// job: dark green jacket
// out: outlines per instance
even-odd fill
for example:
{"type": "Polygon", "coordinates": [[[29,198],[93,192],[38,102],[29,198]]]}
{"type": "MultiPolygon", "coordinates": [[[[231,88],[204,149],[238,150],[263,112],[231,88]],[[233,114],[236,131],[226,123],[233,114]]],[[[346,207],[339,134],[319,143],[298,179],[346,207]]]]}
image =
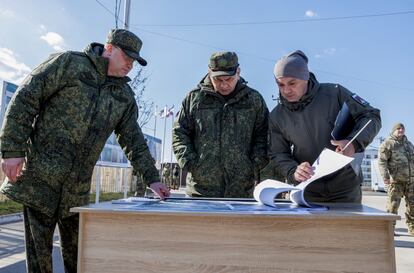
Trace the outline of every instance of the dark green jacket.
{"type": "Polygon", "coordinates": [[[379,156],[378,163],[381,174],[384,179],[392,179],[393,182],[406,182],[411,180],[414,181],[414,148],[413,144],[409,141],[406,136],[398,137],[391,135],[385,142],[381,144],[379,152],[379,156]]]}
{"type": "MultiPolygon", "coordinates": [[[[280,102],[273,110],[270,115],[270,141],[269,154],[283,175],[287,177],[289,183],[297,184],[293,177],[296,167],[303,162],[313,163],[325,147],[335,150],[334,146],[330,143],[332,131],[336,117],[344,102],[348,104],[350,112],[356,124],[353,130],[346,139],[350,140],[360,128],[364,126],[369,119],[373,120],[356,139],[353,143],[357,152],[363,152],[365,148],[374,138],[380,129],[381,125],[380,112],[339,84],[319,83],[311,72],[307,92],[299,102],[290,103],[280,96],[280,102]]],[[[336,201],[334,197],[353,187],[359,187],[363,177],[356,175],[351,166],[347,165],[346,167],[309,185],[306,190],[323,195],[323,201],[336,201]]]]}
{"type": "Polygon", "coordinates": [[[191,196],[218,197],[251,197],[255,182],[255,173],[267,163],[268,110],[262,96],[255,90],[247,86],[242,78],[236,85],[234,96],[226,100],[219,94],[214,91],[207,75],[201,82],[196,89],[192,90],[185,98],[173,129],[173,148],[180,167],[189,169],[191,176],[187,183],[187,194],[191,196]]]}
{"type": "Polygon", "coordinates": [[[137,120],[138,112],[133,92],[127,83],[129,78],[117,78],[107,76],[108,59],[101,57],[103,45],[94,43],[90,45],[84,52],[66,52],[53,55],[34,70],[23,82],[12,99],[7,111],[0,137],[2,158],[27,157],[26,169],[16,183],[11,183],[6,179],[1,188],[2,192],[10,198],[32,208],[51,216],[57,213],[62,217],[68,216],[70,207],[84,205],[88,203],[92,172],[107,139],[114,130],[122,147],[133,166],[142,175],[146,184],[160,180],[137,120]]]}

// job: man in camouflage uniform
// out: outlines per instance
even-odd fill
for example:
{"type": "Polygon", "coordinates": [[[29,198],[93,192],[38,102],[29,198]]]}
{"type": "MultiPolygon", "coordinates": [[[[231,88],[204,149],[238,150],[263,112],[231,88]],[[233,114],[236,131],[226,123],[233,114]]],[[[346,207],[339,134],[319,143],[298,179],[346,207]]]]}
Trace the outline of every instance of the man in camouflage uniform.
{"type": "Polygon", "coordinates": [[[259,92],[249,87],[244,79],[240,77],[240,70],[237,55],[233,52],[218,52],[213,54],[210,59],[208,73],[201,81],[185,98],[173,129],[173,147],[175,155],[181,168],[185,168],[189,171],[186,194],[193,197],[252,197],[252,192],[255,185],[255,175],[267,162],[267,148],[268,108],[259,92]]]}
{"type": "MultiPolygon", "coordinates": [[[[279,98],[281,102],[271,111],[269,128],[270,134],[270,141],[269,154],[283,176],[287,178],[288,183],[296,185],[310,178],[313,174],[313,170],[310,164],[314,162],[325,147],[350,156],[364,151],[365,147],[371,142],[381,127],[381,123],[379,110],[372,107],[365,101],[339,84],[319,83],[313,73],[309,72],[307,64],[308,60],[305,54],[298,50],[280,59],[275,65],[274,74],[280,93],[279,98]],[[338,113],[345,101],[355,124],[350,134],[344,139],[335,141],[330,138],[338,113]],[[372,121],[353,142],[344,150],[345,146],[370,119],[372,121]]],[[[360,168],[357,174],[349,163],[347,166],[310,184],[306,189],[305,194],[306,199],[312,202],[345,202],[360,203],[362,196],[361,192],[362,174],[360,168]]]]}
{"type": "Polygon", "coordinates": [[[406,212],[405,214],[408,227],[408,233],[414,237],[414,145],[409,141],[405,135],[405,126],[401,123],[397,123],[392,129],[391,135],[386,141],[381,144],[378,159],[379,168],[385,184],[388,185],[388,190],[387,211],[398,215],[398,210],[402,197],[404,197],[406,202],[406,212]]]}
{"type": "Polygon", "coordinates": [[[67,52],[55,54],[35,69],[23,82],[12,99],[7,111],[0,137],[2,158],[2,168],[7,177],[1,187],[2,193],[24,206],[27,265],[28,272],[52,273],[52,260],[53,236],[56,224],[59,228],[65,272],[77,272],[78,215],[68,211],[72,207],[88,204],[92,172],[108,137],[114,130],[135,171],[140,173],[144,181],[162,198],[169,195],[168,189],[160,182],[159,176],[137,121],[138,111],[133,92],[127,83],[130,79],[126,76],[132,68],[134,61],[146,66],[146,62],[139,54],[142,44],[141,40],[131,32],[117,29],[110,31],[106,45],[95,43],[90,44],[83,52],[67,52]]]}
{"type": "Polygon", "coordinates": [[[165,184],[169,187],[171,187],[171,175],[170,168],[168,164],[165,164],[163,168],[162,177],[163,175],[163,180],[164,184],[165,184]]]}
{"type": "Polygon", "coordinates": [[[172,178],[172,188],[175,189],[179,189],[180,172],[178,165],[176,164],[173,169],[172,178]]]}

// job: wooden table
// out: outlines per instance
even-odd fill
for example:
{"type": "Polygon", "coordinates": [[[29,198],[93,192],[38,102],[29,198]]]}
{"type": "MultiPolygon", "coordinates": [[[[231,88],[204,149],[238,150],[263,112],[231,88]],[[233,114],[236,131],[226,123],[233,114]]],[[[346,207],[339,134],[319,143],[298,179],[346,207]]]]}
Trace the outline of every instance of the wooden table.
{"type": "Polygon", "coordinates": [[[222,273],[247,272],[252,273],[283,272],[296,273],[302,272],[325,273],[396,272],[393,230],[392,223],[398,216],[361,205],[349,204],[329,204],[329,211],[224,211],[213,209],[190,211],[178,208],[165,210],[154,209],[140,210],[122,204],[102,203],[85,207],[73,208],[72,211],[80,213],[80,222],[78,268],[78,273],[131,272],[222,273]]]}

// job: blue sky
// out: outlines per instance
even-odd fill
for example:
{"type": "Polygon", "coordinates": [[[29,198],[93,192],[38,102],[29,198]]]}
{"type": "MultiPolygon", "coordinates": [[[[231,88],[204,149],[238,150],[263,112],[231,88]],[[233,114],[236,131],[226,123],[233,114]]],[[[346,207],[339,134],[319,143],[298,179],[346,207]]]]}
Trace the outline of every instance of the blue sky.
{"type": "MultiPolygon", "coordinates": [[[[174,0],[132,0],[130,24],[131,28],[144,42],[142,53],[149,63],[144,72],[149,78],[145,98],[151,98],[160,107],[175,105],[176,112],[184,97],[206,73],[208,60],[212,52],[219,50],[230,50],[238,53],[242,76],[248,81],[250,86],[260,91],[267,103],[270,110],[276,105],[271,96],[278,94],[272,72],[275,61],[285,54],[297,49],[304,51],[309,57],[309,66],[320,82],[340,83],[381,110],[383,127],[378,136],[387,136],[393,124],[398,121],[405,123],[407,136],[414,140],[414,116],[412,112],[414,96],[414,88],[409,80],[413,78],[414,55],[412,49],[414,42],[414,1],[358,0],[339,1],[323,0],[313,1],[277,0],[212,0],[208,1],[174,0]],[[372,16],[401,12],[407,13],[390,16],[372,16]],[[340,19],[334,18],[362,16],[358,18],[340,19]]],[[[55,1],[2,0],[0,14],[0,79],[8,80],[18,84],[27,73],[55,51],[68,50],[82,50],[90,42],[104,42],[109,29],[115,27],[115,0],[89,0],[55,1]]],[[[170,143],[171,122],[167,122],[166,144],[170,143]]],[[[158,119],[157,137],[162,138],[163,134],[160,118],[158,119]]],[[[119,17],[123,18],[123,1],[119,17]]],[[[378,146],[378,140],[374,140],[373,146],[378,146]]],[[[151,130],[143,129],[147,133],[152,134],[151,130]]]]}

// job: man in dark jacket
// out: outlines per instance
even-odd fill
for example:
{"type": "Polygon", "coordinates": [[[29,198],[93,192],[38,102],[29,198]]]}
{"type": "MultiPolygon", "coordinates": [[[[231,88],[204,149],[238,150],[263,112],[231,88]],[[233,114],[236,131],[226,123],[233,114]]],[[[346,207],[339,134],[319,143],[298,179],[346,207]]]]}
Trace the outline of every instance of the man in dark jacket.
{"type": "Polygon", "coordinates": [[[0,137],[2,158],[2,169],[7,176],[0,190],[11,199],[23,204],[26,241],[27,265],[28,272],[52,272],[52,262],[53,234],[57,224],[59,228],[65,272],[77,272],[78,215],[68,211],[72,207],[88,204],[92,172],[107,139],[113,131],[135,170],[151,188],[156,193],[162,198],[169,195],[169,191],[160,181],[159,176],[137,121],[138,111],[133,92],[127,83],[130,79],[126,76],[132,68],[134,61],[146,66],[146,61],[138,54],[143,43],[136,35],[126,30],[115,29],[109,32],[107,45],[93,43],[86,48],[85,52],[67,52],[55,54],[32,71],[17,90],[8,107],[0,137]]]}
{"type": "Polygon", "coordinates": [[[187,177],[187,195],[195,197],[251,197],[255,183],[255,175],[267,164],[268,109],[260,93],[247,86],[246,82],[240,77],[240,70],[237,55],[233,52],[218,52],[211,55],[208,74],[203,78],[198,86],[188,94],[184,100],[173,130],[173,149],[179,164],[181,168],[186,168],[190,173],[187,177]]]}
{"type": "MultiPolygon", "coordinates": [[[[280,59],[275,65],[274,74],[280,93],[280,101],[270,114],[270,156],[281,172],[287,178],[288,182],[295,185],[309,179],[313,174],[311,164],[315,161],[322,150],[326,147],[350,156],[364,151],[365,147],[371,142],[381,127],[380,111],[372,107],[364,100],[339,84],[319,83],[313,73],[309,72],[307,64],[308,60],[305,54],[300,51],[296,51],[280,59]],[[346,102],[355,125],[349,134],[344,139],[336,140],[331,140],[331,135],[337,115],[342,106],[346,102]],[[369,124],[353,142],[344,150],[346,145],[369,120],[372,120],[369,124]]],[[[305,197],[312,202],[361,202],[361,192],[362,174],[360,170],[356,173],[350,164],[338,171],[315,181],[306,188],[305,197]]]]}

